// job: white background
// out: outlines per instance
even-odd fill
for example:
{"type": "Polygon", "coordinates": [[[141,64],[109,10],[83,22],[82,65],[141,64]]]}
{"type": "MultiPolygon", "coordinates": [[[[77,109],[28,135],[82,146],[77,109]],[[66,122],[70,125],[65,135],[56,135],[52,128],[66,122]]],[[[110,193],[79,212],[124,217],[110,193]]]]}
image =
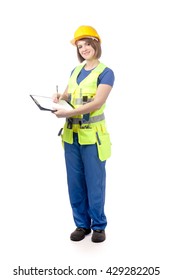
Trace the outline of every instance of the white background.
{"type": "MultiPolygon", "coordinates": [[[[15,0],[0,1],[0,95],[0,119],[1,123],[0,150],[1,175],[0,190],[1,235],[0,239],[1,269],[1,279],[26,279],[26,276],[13,276],[13,269],[18,267],[27,268],[33,267],[44,268],[65,268],[69,265],[74,268],[96,268],[105,270],[97,276],[90,276],[93,279],[139,279],[139,276],[111,276],[104,272],[110,266],[161,266],[161,276],[140,276],[140,279],[170,279],[172,262],[172,187],[173,148],[172,123],[173,118],[172,105],[172,96],[173,92],[172,79],[173,70],[172,15],[171,1],[147,0],[95,1],[15,0]],[[102,47],[103,53],[101,61],[114,70],[116,79],[114,87],[107,102],[106,117],[112,140],[112,156],[107,163],[107,188],[105,208],[108,220],[107,232],[107,240],[100,244],[92,243],[89,236],[79,243],[70,242],[69,235],[75,229],[68,198],[63,150],[57,134],[65,121],[49,113],[39,111],[28,95],[32,93],[52,96],[58,84],[60,93],[65,89],[71,71],[78,63],[75,49],[69,42],[73,37],[74,31],[81,25],[91,25],[96,28],[102,39],[102,47]]],[[[40,279],[55,279],[59,276],[36,276],[40,279]]],[[[83,276],[84,279],[90,279],[89,276],[83,276]]],[[[28,279],[36,279],[31,275],[28,279]]]]}

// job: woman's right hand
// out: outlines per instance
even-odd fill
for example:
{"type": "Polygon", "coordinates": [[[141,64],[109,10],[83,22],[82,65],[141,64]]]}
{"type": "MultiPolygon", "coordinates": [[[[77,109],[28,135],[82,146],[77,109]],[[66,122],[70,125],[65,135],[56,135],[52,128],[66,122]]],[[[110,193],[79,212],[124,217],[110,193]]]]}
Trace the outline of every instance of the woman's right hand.
{"type": "Polygon", "coordinates": [[[58,91],[52,95],[52,98],[53,102],[58,103],[61,99],[68,100],[68,86],[67,86],[63,94],[58,93],[58,91]]]}
{"type": "Polygon", "coordinates": [[[62,94],[58,93],[56,93],[52,95],[52,98],[53,102],[57,103],[61,100],[62,96],[62,94]]]}

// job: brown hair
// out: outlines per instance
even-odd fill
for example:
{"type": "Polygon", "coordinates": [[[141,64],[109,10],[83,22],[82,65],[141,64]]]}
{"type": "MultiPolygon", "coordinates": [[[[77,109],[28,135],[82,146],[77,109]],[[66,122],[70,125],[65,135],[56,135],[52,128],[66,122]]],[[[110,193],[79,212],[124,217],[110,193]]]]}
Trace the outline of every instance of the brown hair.
{"type": "MultiPolygon", "coordinates": [[[[99,59],[101,56],[102,52],[101,45],[99,41],[92,38],[83,38],[79,40],[83,40],[87,43],[88,43],[92,46],[95,51],[95,58],[99,59]]],[[[81,62],[83,62],[85,59],[80,55],[78,47],[77,48],[77,52],[78,60],[81,62]]]]}

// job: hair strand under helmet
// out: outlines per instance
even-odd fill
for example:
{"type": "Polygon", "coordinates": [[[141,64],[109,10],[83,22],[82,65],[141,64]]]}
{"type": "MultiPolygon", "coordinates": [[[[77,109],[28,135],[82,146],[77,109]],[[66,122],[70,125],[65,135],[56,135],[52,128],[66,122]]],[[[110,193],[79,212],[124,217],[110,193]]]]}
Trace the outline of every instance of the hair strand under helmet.
{"type": "Polygon", "coordinates": [[[84,38],[92,38],[98,40],[100,43],[101,41],[100,37],[97,32],[93,27],[89,26],[86,26],[85,25],[78,27],[79,28],[75,31],[74,35],[74,38],[70,41],[74,46],[76,42],[76,41],[81,39],[84,38]]]}

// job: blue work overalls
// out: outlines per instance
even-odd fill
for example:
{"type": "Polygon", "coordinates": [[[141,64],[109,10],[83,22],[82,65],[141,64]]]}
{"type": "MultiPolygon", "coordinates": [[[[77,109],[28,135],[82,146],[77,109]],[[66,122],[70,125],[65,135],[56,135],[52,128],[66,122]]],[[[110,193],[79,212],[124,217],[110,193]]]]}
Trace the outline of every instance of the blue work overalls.
{"type": "Polygon", "coordinates": [[[107,220],[104,212],[105,196],[106,173],[105,168],[106,161],[101,161],[98,156],[98,152],[96,144],[86,145],[80,145],[78,142],[78,134],[74,132],[74,140],[73,144],[64,143],[65,155],[67,174],[68,188],[70,201],[73,213],[74,220],[77,227],[90,228],[94,230],[98,229],[103,230],[107,224],[107,220]]]}

